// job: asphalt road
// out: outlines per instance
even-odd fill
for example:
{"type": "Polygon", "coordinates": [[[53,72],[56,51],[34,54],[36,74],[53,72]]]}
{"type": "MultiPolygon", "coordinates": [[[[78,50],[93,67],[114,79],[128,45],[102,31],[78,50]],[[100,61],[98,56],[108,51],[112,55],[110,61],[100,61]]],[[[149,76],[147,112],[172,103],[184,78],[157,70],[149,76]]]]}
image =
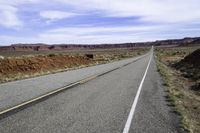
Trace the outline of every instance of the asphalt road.
{"type": "MultiPolygon", "coordinates": [[[[3,133],[122,133],[124,129],[131,110],[133,106],[132,105],[135,100],[136,95],[142,79],[143,79],[145,71],[148,70],[137,103],[129,130],[130,133],[175,133],[179,132],[179,118],[168,105],[168,104],[165,98],[166,94],[162,85],[162,81],[156,69],[155,63],[153,57],[148,69],[147,66],[152,55],[152,50],[148,55],[126,66],[96,78],[86,83],[69,89],[40,102],[32,105],[17,112],[10,113],[7,116],[0,119],[0,132],[3,133]]],[[[134,59],[124,61],[133,61],[134,59]]],[[[0,102],[2,106],[1,100],[0,102]]]]}
{"type": "Polygon", "coordinates": [[[1,111],[13,106],[24,102],[39,96],[43,94],[54,90],[70,84],[72,83],[88,77],[102,73],[124,65],[125,64],[132,62],[144,56],[139,56],[141,57],[132,58],[124,60],[114,62],[106,64],[89,67],[84,68],[76,70],[69,71],[53,74],[38,77],[22,80],[0,84],[0,111],[1,111]]]}

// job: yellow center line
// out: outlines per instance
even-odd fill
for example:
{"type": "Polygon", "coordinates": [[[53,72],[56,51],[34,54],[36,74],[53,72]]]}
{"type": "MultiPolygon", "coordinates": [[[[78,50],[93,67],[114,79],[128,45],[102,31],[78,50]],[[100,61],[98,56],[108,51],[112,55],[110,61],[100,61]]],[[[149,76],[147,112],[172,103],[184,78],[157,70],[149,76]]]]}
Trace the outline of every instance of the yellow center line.
{"type": "Polygon", "coordinates": [[[62,91],[69,88],[79,84],[82,84],[87,82],[91,80],[96,78],[97,77],[99,76],[97,75],[93,76],[92,76],[88,78],[82,80],[69,85],[58,89],[50,92],[38,97],[22,103],[14,106],[2,111],[0,111],[0,115],[4,114],[19,108],[25,106],[29,104],[37,101],[42,99],[46,97],[62,91]]]}
{"type": "MultiPolygon", "coordinates": [[[[98,77],[99,76],[108,72],[110,72],[110,70],[101,74],[94,75],[84,79],[71,84],[60,88],[56,90],[52,91],[38,97],[27,101],[22,103],[9,108],[2,111],[0,111],[0,115],[2,115],[11,111],[15,111],[13,110],[20,108],[29,104],[35,102],[44,98],[52,95],[67,89],[76,85],[85,83],[98,77]]],[[[143,57],[138,58],[136,61],[144,57],[146,56],[141,56],[143,57]]],[[[124,66],[119,67],[112,70],[114,70],[118,69],[122,67],[124,66]]]]}
{"type": "Polygon", "coordinates": [[[60,88],[56,90],[55,90],[43,95],[33,99],[25,102],[12,107],[7,109],[0,112],[0,115],[4,114],[8,112],[16,109],[24,106],[39,100],[41,100],[41,99],[54,94],[61,91],[71,87],[80,83],[78,82],[71,84],[67,86],[60,88]]]}
{"type": "Polygon", "coordinates": [[[97,75],[93,75],[95,76],[92,76],[83,80],[82,80],[78,83],[82,84],[94,79],[99,76],[97,75]]]}

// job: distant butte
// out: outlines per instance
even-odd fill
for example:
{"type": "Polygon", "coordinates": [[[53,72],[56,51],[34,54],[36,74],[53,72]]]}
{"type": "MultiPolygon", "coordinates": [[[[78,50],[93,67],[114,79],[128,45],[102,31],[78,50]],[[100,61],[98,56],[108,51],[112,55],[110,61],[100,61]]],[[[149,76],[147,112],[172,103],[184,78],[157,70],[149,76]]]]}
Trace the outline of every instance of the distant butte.
{"type": "Polygon", "coordinates": [[[200,45],[200,37],[196,37],[192,38],[188,37],[187,38],[181,39],[162,40],[152,42],[148,42],[130,43],[112,44],[105,44],[91,45],[83,44],[85,45],[79,44],[54,44],[52,45],[40,43],[32,44],[13,44],[9,46],[0,46],[0,51],[46,51],[63,50],[67,50],[86,49],[98,49],[117,48],[127,48],[136,47],[140,47],[153,46],[151,45],[158,46],[193,46],[200,45]]]}

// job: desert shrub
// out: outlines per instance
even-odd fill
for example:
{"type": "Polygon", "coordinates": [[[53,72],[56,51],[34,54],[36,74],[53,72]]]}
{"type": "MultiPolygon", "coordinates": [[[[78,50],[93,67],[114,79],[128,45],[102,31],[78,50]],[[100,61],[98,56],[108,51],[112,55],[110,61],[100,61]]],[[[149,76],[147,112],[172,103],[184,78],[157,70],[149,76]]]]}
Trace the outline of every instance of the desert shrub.
{"type": "Polygon", "coordinates": [[[47,57],[55,57],[57,55],[52,53],[47,55],[49,56],[47,57]]]}
{"type": "Polygon", "coordinates": [[[190,88],[195,91],[200,91],[200,83],[197,83],[190,88]]]}
{"type": "Polygon", "coordinates": [[[85,54],[86,57],[92,59],[94,58],[94,55],[92,54],[85,54]]]}

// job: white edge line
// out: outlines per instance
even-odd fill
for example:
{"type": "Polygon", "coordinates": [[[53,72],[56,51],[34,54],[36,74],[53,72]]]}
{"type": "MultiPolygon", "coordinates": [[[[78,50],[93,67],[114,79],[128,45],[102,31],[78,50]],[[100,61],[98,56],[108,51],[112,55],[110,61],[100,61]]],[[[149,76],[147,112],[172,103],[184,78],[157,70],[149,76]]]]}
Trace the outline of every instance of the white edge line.
{"type": "MultiPolygon", "coordinates": [[[[143,77],[140,84],[135,98],[130,111],[129,115],[124,128],[123,133],[128,133],[131,125],[132,120],[136,107],[139,97],[143,84],[147,74],[147,72],[149,68],[151,62],[152,56],[152,55],[151,53],[150,60],[149,61],[143,77]]],[[[152,49],[153,51],[153,46],[152,49]]]]}

